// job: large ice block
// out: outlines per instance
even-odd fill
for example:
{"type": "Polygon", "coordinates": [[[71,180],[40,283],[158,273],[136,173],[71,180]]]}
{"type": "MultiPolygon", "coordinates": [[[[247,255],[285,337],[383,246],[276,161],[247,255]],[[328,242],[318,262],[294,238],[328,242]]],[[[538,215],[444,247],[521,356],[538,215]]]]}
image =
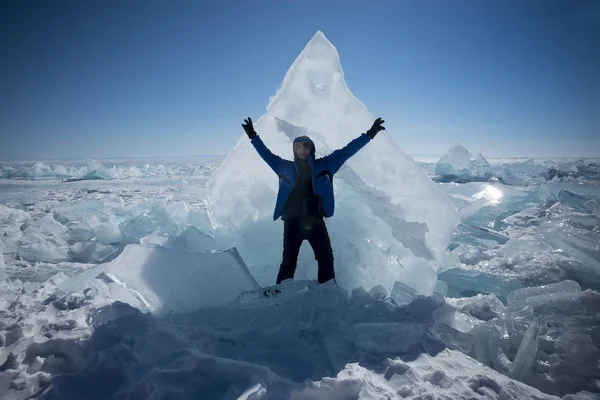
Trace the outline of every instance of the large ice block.
{"type": "MultiPolygon", "coordinates": [[[[333,179],[336,201],[335,215],[327,221],[336,260],[336,277],[339,284],[348,289],[362,286],[368,290],[380,284],[390,293],[395,281],[407,282],[408,275],[418,275],[429,269],[416,291],[421,294],[431,293],[435,286],[435,274],[459,219],[458,213],[446,195],[437,188],[421,167],[399,147],[387,131],[383,131],[346,162],[333,179]]],[[[337,50],[319,31],[307,45],[287,72],[281,86],[267,107],[267,113],[255,122],[255,129],[272,153],[291,161],[293,154],[292,142],[295,137],[306,134],[315,142],[317,158],[343,147],[368,129],[375,119],[347,87],[337,50]]],[[[279,179],[260,157],[240,128],[241,138],[222,164],[211,176],[207,206],[213,226],[229,246],[235,245],[240,251],[256,279],[266,285],[274,283],[282,253],[282,223],[272,221],[279,179]]],[[[301,250],[297,272],[298,279],[316,278],[316,261],[306,244],[301,250]]]]}
{"type": "Polygon", "coordinates": [[[242,292],[259,288],[235,249],[206,252],[195,252],[140,245],[127,245],[120,256],[103,266],[104,273],[112,279],[137,295],[150,311],[158,313],[177,312],[190,312],[202,308],[221,306],[231,302],[242,292]]]}
{"type": "Polygon", "coordinates": [[[581,287],[577,282],[570,280],[567,280],[556,283],[533,287],[529,287],[515,290],[508,294],[507,299],[507,307],[511,310],[517,310],[529,305],[534,307],[542,305],[552,301],[558,301],[566,298],[577,297],[581,294],[581,287]]]}

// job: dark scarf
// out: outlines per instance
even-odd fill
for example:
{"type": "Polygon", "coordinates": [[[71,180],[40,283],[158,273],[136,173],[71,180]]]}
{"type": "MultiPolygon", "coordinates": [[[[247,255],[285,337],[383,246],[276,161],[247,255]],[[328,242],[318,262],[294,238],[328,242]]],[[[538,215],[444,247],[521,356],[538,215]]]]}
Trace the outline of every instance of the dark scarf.
{"type": "Polygon", "coordinates": [[[312,168],[307,160],[302,160],[296,157],[295,162],[298,172],[295,185],[290,194],[286,203],[285,212],[285,221],[298,220],[303,225],[310,225],[312,220],[320,215],[319,210],[319,201],[313,190],[312,179],[312,168]]]}

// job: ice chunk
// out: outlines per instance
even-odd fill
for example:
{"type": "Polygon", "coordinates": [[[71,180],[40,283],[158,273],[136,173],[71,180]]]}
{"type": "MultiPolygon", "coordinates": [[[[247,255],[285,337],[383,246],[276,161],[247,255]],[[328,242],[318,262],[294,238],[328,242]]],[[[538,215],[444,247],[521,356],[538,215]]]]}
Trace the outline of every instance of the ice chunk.
{"type": "Polygon", "coordinates": [[[469,174],[471,165],[471,159],[472,157],[469,151],[459,143],[457,143],[448,149],[444,155],[437,161],[435,168],[435,173],[441,175],[450,175],[461,176],[469,174]]]}
{"type": "Polygon", "coordinates": [[[570,280],[565,280],[560,282],[547,285],[518,289],[508,294],[507,299],[507,307],[511,310],[517,310],[529,305],[536,307],[553,301],[557,301],[566,298],[570,298],[574,296],[578,297],[581,293],[581,288],[578,282],[570,280]]]}
{"type": "Polygon", "coordinates": [[[369,293],[370,296],[377,300],[383,301],[388,297],[388,293],[383,286],[379,285],[377,285],[370,290],[369,293]]]}
{"type": "Polygon", "coordinates": [[[95,231],[97,238],[98,242],[106,245],[119,243],[123,238],[123,236],[117,224],[113,222],[109,222],[96,227],[95,231]]]}
{"type": "Polygon", "coordinates": [[[69,254],[71,261],[83,263],[91,263],[104,262],[111,258],[118,251],[118,247],[110,245],[102,244],[95,240],[88,240],[90,241],[76,243],[70,247],[68,255],[69,254]]]}
{"type": "Polygon", "coordinates": [[[91,281],[103,272],[103,265],[99,265],[87,269],[73,276],[68,279],[63,281],[57,285],[58,290],[64,293],[73,293],[79,291],[83,289],[87,286],[88,282],[91,281]]]}
{"type": "Polygon", "coordinates": [[[188,209],[185,203],[169,203],[162,200],[151,204],[149,207],[145,208],[137,215],[121,224],[121,231],[124,236],[133,239],[139,239],[155,232],[162,233],[174,237],[181,233],[186,222],[188,209]]]}
{"type": "Polygon", "coordinates": [[[71,205],[67,205],[63,207],[58,207],[55,211],[55,215],[62,221],[64,220],[72,222],[84,222],[88,224],[93,228],[104,223],[110,222],[114,219],[131,210],[125,206],[124,200],[120,197],[111,195],[99,200],[88,201],[71,205]]]}
{"type": "Polygon", "coordinates": [[[23,223],[25,221],[29,218],[29,214],[23,211],[0,204],[0,236],[9,238],[17,236],[21,234],[20,227],[23,223]]]}
{"type": "Polygon", "coordinates": [[[510,277],[492,274],[481,271],[477,269],[455,268],[442,272],[438,277],[446,282],[449,288],[448,297],[459,297],[472,296],[478,294],[494,294],[500,298],[504,298],[512,291],[523,287],[523,285],[510,277]]]}
{"type": "Polygon", "coordinates": [[[491,179],[491,168],[489,163],[480,152],[474,158],[469,151],[460,144],[457,143],[447,150],[445,154],[438,160],[434,167],[433,172],[438,175],[434,177],[436,181],[447,182],[459,182],[482,181],[491,179]]]}
{"type": "Polygon", "coordinates": [[[535,362],[538,348],[538,343],[540,328],[540,324],[539,319],[535,318],[531,323],[524,335],[515,357],[509,369],[509,376],[515,379],[523,379],[525,375],[529,373],[532,367],[535,362]]]}
{"type": "Polygon", "coordinates": [[[36,178],[41,178],[45,177],[50,176],[52,175],[52,171],[49,165],[45,164],[41,162],[38,162],[32,166],[28,171],[29,175],[35,179],[36,178]]]}
{"type": "Polygon", "coordinates": [[[279,300],[278,304],[281,304],[281,300],[288,298],[288,299],[292,298],[299,293],[304,293],[308,291],[310,287],[310,282],[302,280],[298,281],[289,279],[277,285],[244,292],[240,294],[238,299],[240,304],[251,304],[257,301],[273,298],[279,300]]]}
{"type": "Polygon", "coordinates": [[[477,171],[481,171],[482,172],[477,174],[480,175],[487,173],[488,171],[489,173],[490,165],[486,158],[480,153],[479,152],[472,163],[473,166],[477,168],[477,171]]]}
{"type": "Polygon", "coordinates": [[[52,215],[48,214],[30,224],[24,231],[25,234],[33,234],[45,236],[52,236],[60,238],[64,237],[64,236],[68,229],[67,227],[56,221],[52,215]]]}
{"type": "MultiPolygon", "coordinates": [[[[459,219],[458,213],[446,195],[437,188],[419,165],[399,148],[398,144],[384,131],[351,158],[333,178],[336,197],[336,215],[327,222],[336,258],[336,275],[339,284],[348,289],[381,285],[390,292],[394,281],[402,281],[402,275],[427,269],[434,272],[424,288],[432,293],[435,283],[435,274],[459,219]]],[[[292,140],[299,135],[308,134],[315,143],[318,158],[343,147],[370,127],[374,119],[363,104],[352,94],[346,84],[336,48],[318,31],[287,72],[280,88],[267,107],[267,112],[254,124],[257,132],[272,152],[285,159],[293,159],[292,140]]],[[[243,136],[229,153],[225,161],[211,176],[207,206],[213,227],[223,235],[225,242],[238,248],[259,282],[269,284],[274,280],[280,263],[282,227],[280,222],[273,223],[272,218],[278,186],[278,178],[257,153],[247,137],[243,136]]],[[[310,279],[316,275],[316,265],[310,251],[301,251],[297,273],[310,279]]]]}
{"type": "Polygon", "coordinates": [[[555,199],[549,199],[541,206],[537,205],[533,207],[530,207],[518,212],[513,213],[503,218],[503,221],[510,225],[524,226],[535,225],[539,225],[539,219],[545,216],[547,213],[557,202],[555,199]]]}
{"type": "Polygon", "coordinates": [[[476,355],[478,360],[510,375],[547,393],[559,395],[585,390],[596,390],[597,382],[595,378],[600,372],[600,366],[597,362],[600,353],[599,342],[594,339],[596,326],[600,326],[600,316],[597,312],[600,308],[600,293],[588,290],[577,296],[562,297],[536,307],[528,306],[488,321],[477,329],[476,355]]]}
{"type": "Polygon", "coordinates": [[[63,176],[68,174],[67,169],[62,165],[54,165],[52,168],[52,170],[56,175],[63,176]]]}
{"type": "Polygon", "coordinates": [[[88,180],[105,180],[114,179],[115,175],[103,165],[93,160],[87,160],[87,172],[83,179],[88,180]]]}
{"type": "Polygon", "coordinates": [[[10,251],[16,253],[23,259],[27,261],[59,262],[68,260],[68,251],[69,247],[65,239],[68,228],[55,220],[52,215],[47,214],[41,218],[23,226],[24,230],[22,236],[15,239],[10,245],[10,251]]]}
{"type": "Polygon", "coordinates": [[[505,244],[510,239],[506,234],[499,232],[493,230],[485,227],[472,226],[468,224],[460,223],[457,230],[459,232],[469,236],[471,238],[477,238],[482,239],[486,241],[492,241],[496,242],[500,244],[505,244]]]}
{"type": "Polygon", "coordinates": [[[224,305],[232,301],[242,292],[259,288],[235,249],[202,253],[138,245],[128,245],[120,256],[103,266],[105,274],[128,289],[131,293],[135,293],[146,306],[149,311],[160,313],[175,312],[190,312],[202,308],[224,305]]]}
{"type": "Polygon", "coordinates": [[[415,290],[408,286],[402,283],[397,281],[394,285],[391,293],[390,298],[394,300],[397,305],[401,306],[405,305],[410,304],[417,294],[415,290]]]}
{"type": "Polygon", "coordinates": [[[81,174],[76,170],[72,168],[67,169],[64,165],[49,165],[42,162],[38,162],[26,170],[22,170],[16,173],[17,177],[34,180],[54,179],[68,177],[81,177],[81,174]]]}
{"type": "MultiPolygon", "coordinates": [[[[169,247],[172,240],[172,238],[169,234],[162,232],[155,231],[148,235],[144,236],[140,239],[140,244],[148,246],[160,246],[169,247]]],[[[195,250],[193,249],[186,249],[189,250],[195,250]]]]}
{"type": "Polygon", "coordinates": [[[215,239],[194,226],[189,226],[181,235],[177,236],[173,242],[172,246],[194,251],[205,251],[215,249],[217,246],[215,239]]]}
{"type": "Polygon", "coordinates": [[[589,197],[566,190],[562,189],[558,194],[558,198],[562,203],[566,204],[571,207],[578,211],[583,212],[589,212],[586,209],[586,203],[589,199],[589,197]]]}
{"type": "Polygon", "coordinates": [[[69,246],[63,239],[52,236],[42,236],[35,234],[27,234],[18,239],[15,243],[16,247],[16,251],[23,260],[35,262],[37,261],[46,262],[59,262],[69,260],[69,254],[68,256],[69,246]]]}
{"type": "Polygon", "coordinates": [[[95,232],[94,228],[90,226],[88,222],[82,221],[76,221],[67,223],[68,230],[66,233],[67,237],[67,241],[72,244],[80,242],[84,242],[90,240],[95,236],[95,232]]]}
{"type": "Polygon", "coordinates": [[[433,312],[434,319],[437,324],[444,324],[462,333],[469,334],[475,327],[479,326],[482,322],[476,318],[458,311],[448,304],[444,304],[433,312]]]}
{"type": "Polygon", "coordinates": [[[485,295],[479,294],[472,297],[463,298],[447,299],[447,303],[451,305],[460,311],[481,320],[487,321],[505,314],[507,310],[503,303],[494,295],[485,295]]]}
{"type": "Polygon", "coordinates": [[[0,285],[5,281],[6,277],[5,265],[4,258],[4,244],[2,240],[0,238],[0,285]]]}
{"type": "Polygon", "coordinates": [[[62,271],[53,275],[48,279],[44,282],[44,285],[53,285],[58,287],[60,284],[68,280],[69,276],[65,275],[62,271]]]}

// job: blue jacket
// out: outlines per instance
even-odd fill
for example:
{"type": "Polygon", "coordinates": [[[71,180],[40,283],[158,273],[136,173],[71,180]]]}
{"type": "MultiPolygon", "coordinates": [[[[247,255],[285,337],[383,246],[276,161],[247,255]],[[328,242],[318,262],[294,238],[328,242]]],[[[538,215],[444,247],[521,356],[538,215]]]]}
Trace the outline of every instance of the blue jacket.
{"type": "MultiPolygon", "coordinates": [[[[333,184],[333,177],[344,163],[361,149],[372,139],[364,133],[343,147],[322,158],[315,159],[314,142],[307,136],[298,137],[293,141],[307,140],[313,143],[311,154],[307,157],[312,170],[313,192],[321,199],[321,206],[325,217],[333,217],[335,206],[333,184]]],[[[279,189],[275,208],[272,220],[277,220],[280,216],[287,199],[295,184],[298,172],[295,162],[283,159],[270,151],[257,134],[251,141],[256,150],[261,157],[279,177],[279,189]]]]}

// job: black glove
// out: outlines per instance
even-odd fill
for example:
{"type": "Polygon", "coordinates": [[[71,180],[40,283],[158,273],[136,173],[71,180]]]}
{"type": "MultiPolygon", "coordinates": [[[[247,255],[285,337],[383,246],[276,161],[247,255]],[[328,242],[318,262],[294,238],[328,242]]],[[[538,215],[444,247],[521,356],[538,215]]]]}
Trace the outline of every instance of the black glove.
{"type": "Polygon", "coordinates": [[[372,126],[366,133],[372,140],[378,132],[387,129],[381,125],[386,121],[382,120],[379,116],[375,121],[372,126]]]}
{"type": "Polygon", "coordinates": [[[246,124],[242,124],[243,130],[244,128],[245,132],[249,138],[249,139],[253,139],[257,134],[253,126],[252,120],[249,116],[248,118],[244,120],[246,124]]]}

